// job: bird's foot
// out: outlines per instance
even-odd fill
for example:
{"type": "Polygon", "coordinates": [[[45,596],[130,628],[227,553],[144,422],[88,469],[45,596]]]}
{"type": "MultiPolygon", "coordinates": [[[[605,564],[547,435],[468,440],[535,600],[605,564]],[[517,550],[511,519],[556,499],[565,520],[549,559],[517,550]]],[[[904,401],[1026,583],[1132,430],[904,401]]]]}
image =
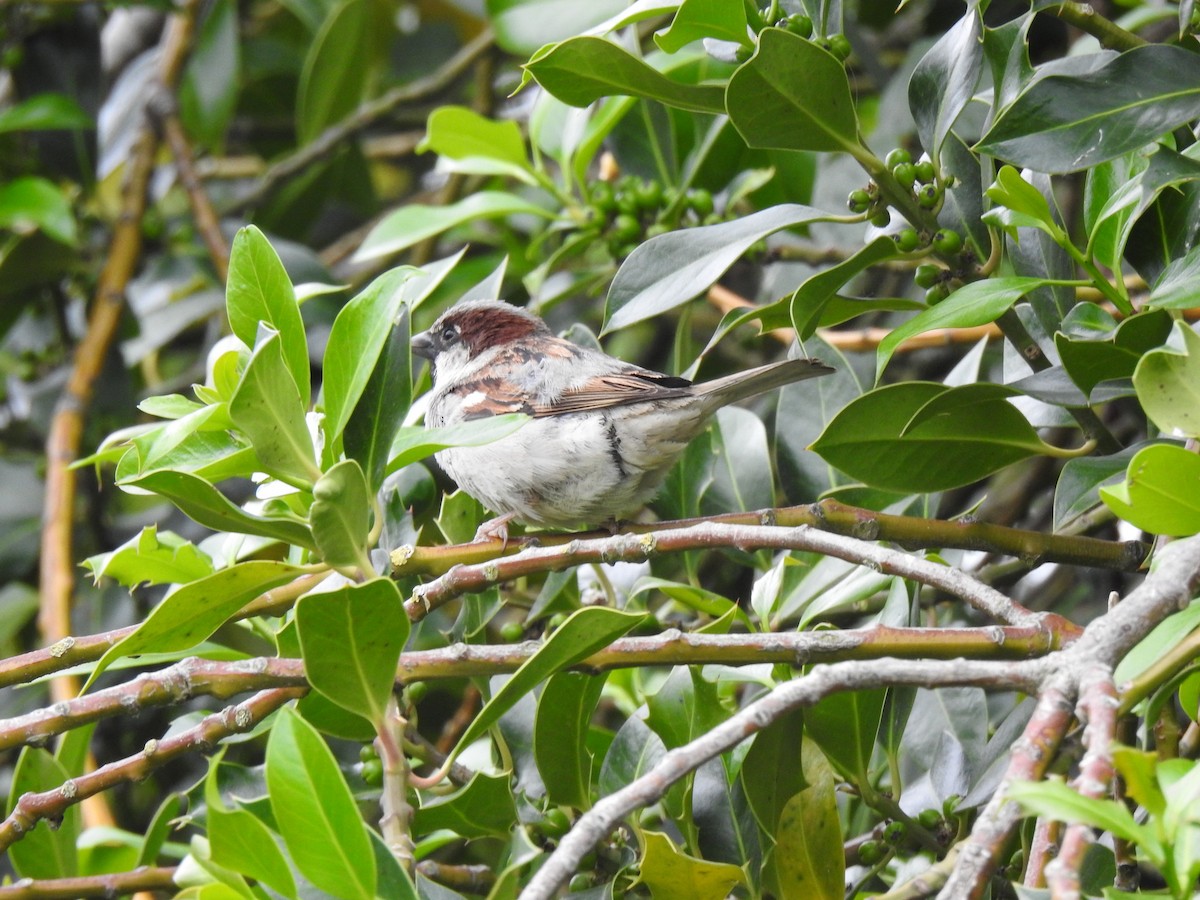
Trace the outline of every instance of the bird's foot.
{"type": "Polygon", "coordinates": [[[489,542],[499,539],[502,543],[501,551],[507,549],[509,539],[508,528],[509,523],[515,518],[515,513],[508,513],[485,521],[479,527],[473,539],[473,543],[482,543],[489,542]]]}

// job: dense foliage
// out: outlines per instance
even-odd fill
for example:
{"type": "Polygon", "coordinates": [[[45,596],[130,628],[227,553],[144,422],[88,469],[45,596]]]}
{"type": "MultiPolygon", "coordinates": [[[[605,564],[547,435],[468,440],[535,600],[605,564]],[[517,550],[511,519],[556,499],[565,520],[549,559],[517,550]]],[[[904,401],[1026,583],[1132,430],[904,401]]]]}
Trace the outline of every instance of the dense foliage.
{"type": "Polygon", "coordinates": [[[5,501],[0,509],[0,745],[5,750],[4,897],[105,896],[146,891],[189,897],[624,897],[1080,897],[1127,891],[1191,898],[1200,876],[1200,603],[1200,338],[1191,323],[1200,304],[1200,61],[1194,4],[915,0],[891,5],[818,0],[598,0],[141,2],[21,2],[0,7],[0,433],[5,501]],[[675,468],[648,513],[617,531],[472,541],[487,512],[436,470],[437,449],[494,440],[526,424],[512,415],[431,431],[420,424],[429,378],[408,341],[454,301],[481,296],[527,304],[568,337],[657,370],[705,379],[794,353],[819,357],[838,371],[721,412],[675,468]]]}

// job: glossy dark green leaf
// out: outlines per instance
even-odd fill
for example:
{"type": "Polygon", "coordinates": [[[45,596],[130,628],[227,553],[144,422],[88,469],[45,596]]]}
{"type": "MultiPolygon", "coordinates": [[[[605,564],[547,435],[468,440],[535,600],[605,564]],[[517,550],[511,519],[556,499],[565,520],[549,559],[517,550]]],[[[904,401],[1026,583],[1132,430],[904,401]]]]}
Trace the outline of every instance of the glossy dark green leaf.
{"type": "Polygon", "coordinates": [[[34,176],[26,176],[10,180],[0,185],[0,229],[26,234],[37,229],[60,243],[75,246],[78,242],[77,227],[73,210],[70,202],[60,189],[47,179],[34,176]]]}
{"type": "Polygon", "coordinates": [[[704,679],[697,668],[679,666],[674,668],[658,690],[647,698],[646,723],[661,737],[665,746],[670,749],[684,745],[713,728],[726,718],[727,714],[720,704],[715,685],[704,679]]]}
{"type": "Polygon", "coordinates": [[[591,804],[592,753],[586,745],[590,723],[607,676],[568,672],[559,672],[547,681],[538,701],[534,735],[534,755],[548,798],[552,802],[578,809],[588,809],[591,804]]]}
{"type": "Polygon", "coordinates": [[[707,38],[740,43],[747,42],[747,23],[746,10],[743,4],[723,2],[723,0],[682,0],[669,27],[664,31],[657,33],[654,38],[659,47],[669,53],[675,53],[691,42],[707,38]]]}
{"type": "Polygon", "coordinates": [[[212,860],[218,864],[256,879],[286,897],[296,897],[296,886],[292,872],[274,837],[264,823],[246,809],[227,809],[222,801],[216,778],[218,762],[213,762],[205,781],[206,829],[212,860]]]}
{"type": "Polygon", "coordinates": [[[1144,354],[1163,343],[1171,329],[1171,318],[1164,312],[1148,312],[1125,320],[1112,332],[1101,335],[1089,335],[1089,339],[1073,339],[1060,331],[1055,336],[1055,345],[1064,366],[1074,383],[1088,396],[1101,381],[1131,377],[1144,354]]]}
{"type": "Polygon", "coordinates": [[[1164,434],[1193,438],[1200,437],[1200,337],[1189,325],[1176,321],[1174,329],[1183,338],[1184,352],[1180,353],[1168,348],[1157,349],[1146,353],[1137,364],[1133,379],[1138,398],[1145,412],[1164,434]]]}
{"type": "Polygon", "coordinates": [[[852,477],[876,487],[907,492],[931,492],[966,485],[1046,449],[1033,428],[1014,406],[992,392],[995,385],[970,385],[954,389],[919,381],[879,387],[841,409],[812,447],[824,460],[852,477]],[[934,400],[947,408],[908,430],[909,422],[934,400]]]}
{"type": "Polygon", "coordinates": [[[864,783],[869,779],[871,758],[882,715],[886,691],[880,689],[867,691],[849,691],[828,696],[804,711],[804,727],[806,735],[819,745],[832,765],[853,783],[864,783]]]}
{"type": "Polygon", "coordinates": [[[253,348],[257,342],[260,325],[264,324],[279,332],[285,361],[306,408],[310,398],[310,382],[307,339],[292,285],[278,255],[260,230],[252,225],[238,230],[231,248],[226,293],[227,311],[232,332],[248,347],[253,348]]]}
{"type": "Polygon", "coordinates": [[[615,95],[633,96],[658,101],[672,107],[695,112],[724,113],[724,92],[720,86],[690,84],[672,79],[609,40],[591,36],[578,36],[549,46],[536,53],[525,66],[525,70],[548,92],[568,105],[584,108],[599,99],[615,95]]]}
{"type": "MultiPolygon", "coordinates": [[[[789,310],[792,325],[803,339],[811,337],[819,325],[825,324],[823,317],[827,309],[837,301],[839,291],[854,277],[871,266],[901,255],[896,246],[896,242],[889,235],[877,238],[841,262],[818,271],[803,282],[792,295],[774,306],[785,305],[789,310]]],[[[769,327],[767,320],[771,317],[770,306],[763,313],[764,327],[769,327]]]]}
{"type": "Polygon", "coordinates": [[[297,102],[297,132],[301,143],[310,143],[326,128],[343,119],[355,110],[363,99],[372,70],[377,63],[374,55],[380,48],[383,21],[377,13],[383,8],[367,0],[338,0],[329,10],[308,51],[301,74],[297,102]]]}
{"type": "Polygon", "coordinates": [[[672,812],[673,817],[683,832],[694,825],[697,833],[693,843],[697,851],[706,859],[740,866],[745,864],[750,871],[759,871],[762,861],[762,847],[759,837],[759,829],[739,779],[729,770],[733,766],[722,759],[710,759],[697,769],[692,780],[690,811],[672,812]]]}
{"type": "Polygon", "coordinates": [[[410,320],[406,309],[402,308],[398,319],[390,329],[374,368],[346,425],[342,436],[346,454],[360,463],[367,478],[369,489],[374,493],[381,486],[389,458],[390,448],[410,405],[412,390],[412,368],[410,348],[410,320]]]}
{"type": "Polygon", "coordinates": [[[799,204],[784,204],[723,223],[667,233],[650,239],[636,248],[619,269],[609,291],[605,312],[605,333],[657,315],[682,305],[706,290],[755,243],[771,233],[789,227],[829,219],[833,214],[799,204]]]}
{"type": "Polygon", "coordinates": [[[52,93],[40,93],[0,111],[0,134],[18,131],[71,130],[89,129],[95,127],[94,122],[73,99],[62,94],[52,93]]]}
{"type": "Polygon", "coordinates": [[[768,28],[760,32],[757,51],[729,80],[725,99],[730,119],[750,147],[797,150],[861,152],[858,134],[858,121],[843,63],[812,42],[779,28],[768,28]]]}
{"type": "Polygon", "coordinates": [[[1147,305],[1154,308],[1179,310],[1200,307],[1200,245],[1172,261],[1163,271],[1150,294],[1147,305]]]}
{"type": "Polygon", "coordinates": [[[983,56],[981,11],[969,5],[964,17],[940,37],[915,67],[908,85],[909,104],[916,122],[922,145],[936,163],[940,158],[941,147],[955,121],[972,98],[982,70],[983,56]]]}
{"type": "Polygon", "coordinates": [[[1100,504],[1098,489],[1102,485],[1116,481],[1125,471],[1134,451],[1130,449],[1111,456],[1099,457],[1086,457],[1070,460],[1064,465],[1055,488],[1053,524],[1053,530],[1057,532],[1081,515],[1100,504]]]}
{"type": "Polygon", "coordinates": [[[628,613],[604,607],[587,607],[572,614],[545,642],[497,691],[464,731],[450,755],[451,759],[486,732],[513,704],[550,676],[576,663],[632,630],[646,620],[644,615],[628,613]]]}
{"type": "Polygon", "coordinates": [[[374,572],[369,557],[368,537],[371,521],[371,498],[366,479],[357,461],[349,459],[333,465],[315,484],[313,490],[314,499],[309,514],[310,527],[319,552],[324,562],[330,566],[354,569],[366,574],[374,572]]]}
{"type": "Polygon", "coordinates": [[[1200,59],[1188,51],[1167,45],[1153,44],[1128,50],[1097,69],[1082,75],[1051,75],[1034,81],[997,119],[975,149],[1042,172],[1061,173],[1078,171],[1146,145],[1200,114],[1200,59]]]}
{"type": "Polygon", "coordinates": [[[108,649],[92,671],[85,689],[116,659],[148,652],[161,653],[188,649],[207,639],[223,624],[249,602],[265,592],[289,582],[304,573],[303,569],[285,563],[267,560],[250,560],[222,569],[209,576],[186,584],[167,596],[132,633],[108,649]]]}
{"type": "Polygon", "coordinates": [[[278,713],[268,739],[266,757],[266,778],[273,814],[293,861],[302,874],[315,886],[332,895],[350,900],[373,900],[375,888],[375,863],[370,838],[353,797],[333,755],[318,733],[292,710],[286,707],[278,713]]]}
{"type": "Polygon", "coordinates": [[[266,473],[287,483],[308,489],[319,476],[312,437],[308,429],[304,401],[283,355],[283,343],[279,332],[270,332],[257,346],[229,403],[229,414],[234,424],[250,441],[266,473]]]}
{"type": "MultiPolygon", "coordinates": [[[[8,859],[20,878],[53,879],[74,877],[80,873],[79,854],[76,845],[83,828],[80,806],[71,805],[66,808],[62,820],[52,828],[50,821],[42,820],[9,848],[8,859]]],[[[59,788],[69,780],[70,775],[58,760],[45,749],[25,746],[17,759],[8,791],[8,810],[10,815],[19,797],[28,792],[41,792],[59,788]]]]}
{"type": "Polygon", "coordinates": [[[183,583],[210,575],[213,571],[213,560],[190,542],[169,531],[158,532],[156,525],[150,525],[115,550],[90,557],[83,562],[97,581],[102,578],[112,578],[122,585],[133,587],[140,584],[156,584],[183,583]]]}
{"type": "Polygon", "coordinates": [[[997,113],[1007,107],[1017,96],[1034,74],[1028,55],[1028,31],[1034,20],[1033,13],[1027,13],[996,28],[985,27],[983,31],[983,45],[985,57],[993,76],[994,92],[994,109],[997,113]]]}
{"type": "Polygon", "coordinates": [[[509,193],[498,191],[480,191],[471,194],[462,200],[446,206],[435,206],[415,203],[404,205],[386,216],[371,229],[353,257],[355,263],[391,255],[454,227],[471,221],[521,215],[551,218],[554,214],[543,207],[509,193]]]}
{"type": "Polygon", "coordinates": [[[876,359],[876,378],[879,378],[895,350],[907,338],[935,329],[973,327],[993,322],[1028,292],[1046,283],[1045,279],[1013,276],[987,279],[965,285],[939,304],[930,308],[890,331],[880,343],[876,359]]]}
{"type": "MultiPolygon", "coordinates": [[[[337,459],[343,443],[343,432],[370,379],[393,328],[404,299],[402,287],[417,271],[409,267],[400,267],[381,275],[340,310],[331,328],[322,363],[323,384],[321,398],[324,411],[322,430],[324,434],[323,465],[327,467],[337,459]]],[[[408,397],[402,396],[396,400],[402,411],[407,407],[408,397]]]]}
{"type": "Polygon", "coordinates": [[[1150,533],[1171,536],[1185,536],[1200,533],[1200,457],[1178,446],[1165,444],[1154,444],[1139,451],[1129,463],[1125,481],[1113,486],[1100,488],[1099,493],[1104,502],[1117,516],[1150,533]]]}
{"type": "Polygon", "coordinates": [[[297,626],[307,675],[314,689],[344,708],[378,724],[382,722],[387,701],[393,690],[398,659],[409,632],[409,623],[398,588],[389,578],[375,578],[362,584],[347,586],[334,591],[310,594],[300,599],[296,607],[297,626]]]}
{"type": "Polygon", "coordinates": [[[238,6],[234,0],[219,0],[208,7],[193,48],[179,90],[180,114],[188,133],[209,147],[221,147],[228,126],[236,107],[241,77],[241,53],[239,41],[238,6]]]}
{"type": "Polygon", "coordinates": [[[801,755],[801,748],[804,732],[804,711],[795,710],[778,718],[757,734],[741,766],[739,773],[749,804],[764,834],[773,841],[783,812],[789,800],[807,787],[803,774],[801,755]]]}
{"type": "Polygon", "coordinates": [[[232,503],[215,487],[205,479],[186,472],[160,470],[122,482],[122,486],[128,486],[152,492],[169,500],[193,520],[214,530],[256,535],[315,549],[312,534],[306,524],[296,520],[251,514],[232,503]]]}
{"type": "Polygon", "coordinates": [[[428,801],[415,811],[414,826],[420,833],[446,828],[466,838],[478,838],[498,835],[507,837],[518,818],[509,776],[478,773],[462,788],[451,794],[428,801]]]}
{"type": "Polygon", "coordinates": [[[750,411],[739,407],[724,407],[718,411],[711,434],[713,455],[712,480],[701,496],[701,513],[732,512],[771,508],[775,505],[772,460],[765,427],[760,419],[750,411]]]}

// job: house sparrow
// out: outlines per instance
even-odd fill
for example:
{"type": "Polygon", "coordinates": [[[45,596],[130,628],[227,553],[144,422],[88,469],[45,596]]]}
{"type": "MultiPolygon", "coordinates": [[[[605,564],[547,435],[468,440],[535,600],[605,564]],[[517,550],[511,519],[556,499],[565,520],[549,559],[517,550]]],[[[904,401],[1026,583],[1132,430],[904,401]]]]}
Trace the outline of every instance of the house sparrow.
{"type": "Polygon", "coordinates": [[[796,381],[828,374],[834,370],[813,359],[791,359],[699,384],[642,368],[557,337],[538,316],[502,301],[464,301],[445,312],[429,330],[412,337],[412,352],[432,360],[434,384],[426,417],[427,426],[439,427],[488,416],[518,412],[533,418],[513,434],[483,446],[450,448],[436,453],[438,463],[466,492],[500,515],[477,536],[506,534],[507,521],[562,527],[607,523],[636,511],[653,497],[674,462],[720,407],[796,381]]]}

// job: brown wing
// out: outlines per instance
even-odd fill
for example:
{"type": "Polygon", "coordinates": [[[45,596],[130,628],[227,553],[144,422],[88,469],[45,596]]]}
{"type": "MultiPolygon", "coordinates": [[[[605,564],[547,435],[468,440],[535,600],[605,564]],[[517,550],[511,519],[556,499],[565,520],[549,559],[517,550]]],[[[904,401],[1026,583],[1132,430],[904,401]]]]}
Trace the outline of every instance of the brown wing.
{"type": "Polygon", "coordinates": [[[660,374],[646,370],[625,372],[593,377],[580,386],[567,391],[553,403],[533,406],[531,414],[536,417],[543,417],[578,412],[598,410],[641,402],[684,397],[691,395],[691,383],[686,379],[660,374]]]}

